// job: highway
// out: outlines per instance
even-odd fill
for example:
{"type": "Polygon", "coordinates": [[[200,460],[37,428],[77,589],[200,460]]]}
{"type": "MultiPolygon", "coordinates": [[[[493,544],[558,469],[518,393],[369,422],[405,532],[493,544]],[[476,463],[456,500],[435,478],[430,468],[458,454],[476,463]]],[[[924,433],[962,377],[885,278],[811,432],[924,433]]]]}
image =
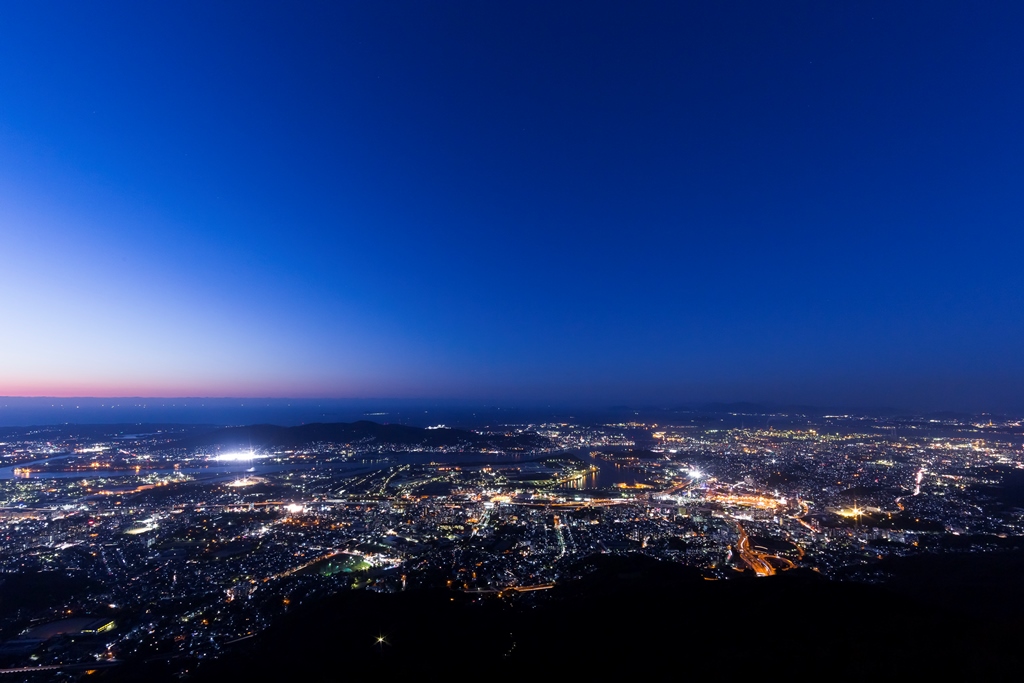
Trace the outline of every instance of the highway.
{"type": "Polygon", "coordinates": [[[673,485],[667,489],[662,492],[662,495],[673,495],[689,487],[693,484],[694,480],[690,479],[673,485]]]}
{"type": "Polygon", "coordinates": [[[812,532],[817,533],[813,526],[804,520],[803,517],[809,513],[809,507],[806,502],[800,501],[799,503],[801,507],[801,512],[796,515],[791,515],[790,517],[812,532]]]}
{"type": "Polygon", "coordinates": [[[751,568],[755,572],[757,576],[770,576],[776,573],[775,568],[767,561],[766,557],[772,557],[755,551],[751,546],[749,536],[741,524],[737,523],[737,527],[739,535],[736,548],[741,560],[751,568]]]}
{"type": "Polygon", "coordinates": [[[350,554],[354,554],[340,549],[336,549],[324,554],[313,558],[299,565],[262,579],[264,583],[273,579],[278,579],[289,576],[305,569],[317,563],[331,558],[343,553],[350,554]]]}

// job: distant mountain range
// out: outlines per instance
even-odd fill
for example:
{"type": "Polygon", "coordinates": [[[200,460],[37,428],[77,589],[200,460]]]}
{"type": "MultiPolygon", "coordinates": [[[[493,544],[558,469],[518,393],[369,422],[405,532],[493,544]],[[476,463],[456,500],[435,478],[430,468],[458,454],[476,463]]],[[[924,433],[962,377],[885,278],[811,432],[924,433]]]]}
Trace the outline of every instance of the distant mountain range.
{"type": "Polygon", "coordinates": [[[550,446],[549,440],[535,434],[483,434],[466,430],[443,428],[428,429],[397,424],[381,424],[370,421],[359,421],[351,423],[314,423],[291,427],[264,424],[218,429],[205,434],[189,437],[175,443],[174,447],[289,448],[298,448],[320,443],[375,445],[400,447],[445,448],[463,447],[472,449],[491,448],[507,451],[528,450],[550,446]]]}

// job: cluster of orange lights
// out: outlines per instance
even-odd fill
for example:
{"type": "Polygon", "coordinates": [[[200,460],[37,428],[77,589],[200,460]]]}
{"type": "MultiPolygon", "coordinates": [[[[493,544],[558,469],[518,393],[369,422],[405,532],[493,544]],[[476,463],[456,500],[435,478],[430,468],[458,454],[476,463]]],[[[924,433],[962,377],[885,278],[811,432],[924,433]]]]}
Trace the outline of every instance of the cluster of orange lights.
{"type": "Polygon", "coordinates": [[[706,499],[727,504],[745,507],[753,507],[761,509],[774,509],[782,506],[782,503],[777,499],[754,494],[725,493],[710,491],[706,494],[706,499]]]}

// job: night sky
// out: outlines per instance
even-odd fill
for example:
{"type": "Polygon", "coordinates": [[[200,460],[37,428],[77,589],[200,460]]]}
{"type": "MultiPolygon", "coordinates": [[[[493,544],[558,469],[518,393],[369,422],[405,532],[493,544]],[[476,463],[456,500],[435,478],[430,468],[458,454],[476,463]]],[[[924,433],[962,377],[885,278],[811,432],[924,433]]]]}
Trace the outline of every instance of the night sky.
{"type": "Polygon", "coordinates": [[[0,395],[354,397],[606,402],[760,401],[804,404],[1007,410],[1024,407],[1024,2],[876,2],[349,2],[247,3],[7,2],[0,9],[0,395]]]}

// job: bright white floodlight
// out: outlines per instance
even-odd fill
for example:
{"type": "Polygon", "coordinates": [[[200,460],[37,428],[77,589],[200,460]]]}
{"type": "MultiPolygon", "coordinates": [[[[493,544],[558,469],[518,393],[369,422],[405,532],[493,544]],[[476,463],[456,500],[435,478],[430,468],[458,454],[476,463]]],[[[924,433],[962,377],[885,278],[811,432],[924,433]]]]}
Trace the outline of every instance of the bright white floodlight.
{"type": "Polygon", "coordinates": [[[213,457],[213,460],[223,462],[231,462],[248,461],[268,457],[264,455],[256,455],[253,451],[244,451],[221,454],[213,457]]]}

